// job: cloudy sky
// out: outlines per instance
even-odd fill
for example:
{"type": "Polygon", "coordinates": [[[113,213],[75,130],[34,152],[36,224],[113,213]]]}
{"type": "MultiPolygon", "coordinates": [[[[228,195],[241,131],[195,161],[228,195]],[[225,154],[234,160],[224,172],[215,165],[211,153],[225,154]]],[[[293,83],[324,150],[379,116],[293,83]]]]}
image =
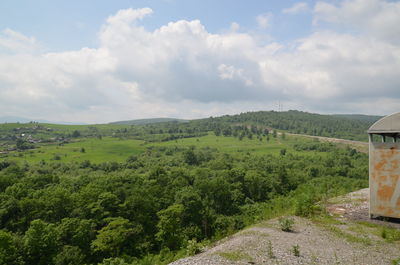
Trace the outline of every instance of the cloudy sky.
{"type": "Polygon", "coordinates": [[[0,116],[19,116],[34,119],[95,123],[130,119],[158,117],[197,118],[250,111],[278,109],[279,101],[284,110],[292,109],[322,113],[358,113],[383,115],[400,111],[400,1],[378,0],[323,0],[319,1],[247,0],[139,0],[135,1],[119,0],[56,1],[52,0],[5,0],[0,2],[0,116]]]}

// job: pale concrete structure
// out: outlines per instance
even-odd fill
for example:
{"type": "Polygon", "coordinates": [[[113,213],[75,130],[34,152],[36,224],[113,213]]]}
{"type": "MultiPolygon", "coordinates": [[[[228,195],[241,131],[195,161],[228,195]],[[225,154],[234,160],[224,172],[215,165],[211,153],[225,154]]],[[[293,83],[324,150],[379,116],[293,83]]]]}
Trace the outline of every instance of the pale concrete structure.
{"type": "Polygon", "coordinates": [[[369,136],[369,175],[370,197],[370,217],[379,216],[400,218],[400,113],[395,113],[379,120],[369,128],[368,132],[369,136]]]}

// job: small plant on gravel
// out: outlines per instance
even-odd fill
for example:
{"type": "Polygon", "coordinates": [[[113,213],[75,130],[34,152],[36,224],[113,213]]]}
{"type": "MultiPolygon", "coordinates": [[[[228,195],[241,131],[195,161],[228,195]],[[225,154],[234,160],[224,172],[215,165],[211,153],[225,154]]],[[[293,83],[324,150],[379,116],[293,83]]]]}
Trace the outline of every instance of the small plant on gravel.
{"type": "Polygon", "coordinates": [[[279,224],[282,231],[288,232],[292,232],[293,231],[294,219],[289,217],[281,217],[279,220],[279,224]]]}
{"type": "Polygon", "coordinates": [[[336,265],[340,264],[340,261],[339,260],[336,252],[334,252],[335,264],[338,264],[336,265]]]}
{"type": "Polygon", "coordinates": [[[268,241],[267,246],[267,251],[268,257],[272,259],[276,257],[275,256],[273,252],[273,249],[271,241],[268,241]]]}
{"type": "Polygon", "coordinates": [[[309,263],[315,265],[319,264],[318,259],[318,257],[314,255],[312,255],[311,258],[311,263],[309,263]]]}
{"type": "Polygon", "coordinates": [[[392,260],[391,263],[393,265],[400,265],[400,258],[399,258],[392,260]]]}
{"type": "Polygon", "coordinates": [[[387,237],[387,232],[385,228],[384,227],[381,231],[381,237],[384,239],[388,238],[387,237]]]}
{"type": "Polygon", "coordinates": [[[383,227],[380,234],[382,238],[386,240],[387,242],[391,242],[398,241],[400,240],[400,232],[398,229],[386,227],[383,227]]]}
{"type": "Polygon", "coordinates": [[[300,248],[298,244],[294,245],[292,247],[292,252],[294,256],[299,257],[300,257],[300,248]]]}

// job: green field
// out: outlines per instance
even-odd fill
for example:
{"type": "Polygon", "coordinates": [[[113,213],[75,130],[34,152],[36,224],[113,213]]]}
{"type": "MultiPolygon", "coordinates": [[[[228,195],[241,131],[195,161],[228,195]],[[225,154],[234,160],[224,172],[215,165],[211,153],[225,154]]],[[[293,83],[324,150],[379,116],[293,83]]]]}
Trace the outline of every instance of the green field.
{"type": "Polygon", "coordinates": [[[280,150],[285,148],[288,152],[294,151],[292,145],[300,141],[309,141],[308,139],[304,140],[297,137],[288,137],[284,140],[280,138],[276,138],[270,137],[269,141],[266,140],[266,137],[263,137],[261,141],[256,138],[251,139],[245,138],[239,140],[233,137],[216,136],[212,133],[209,133],[207,136],[201,137],[181,139],[175,141],[171,141],[160,143],[158,143],[154,146],[196,146],[197,148],[208,147],[212,147],[217,149],[222,152],[232,154],[244,152],[250,152],[253,154],[278,154],[280,150]]]}
{"type": "Polygon", "coordinates": [[[128,156],[138,154],[145,150],[144,142],[137,140],[122,140],[115,138],[105,137],[101,140],[96,138],[84,139],[72,143],[61,145],[45,145],[38,148],[21,152],[22,151],[15,151],[10,153],[7,158],[19,161],[38,162],[42,160],[48,161],[51,160],[59,160],[63,162],[80,162],[85,160],[89,160],[96,163],[101,162],[113,161],[120,162],[126,161],[128,156]]]}
{"type": "Polygon", "coordinates": [[[312,140],[297,137],[287,136],[284,140],[280,137],[274,138],[272,136],[268,142],[264,136],[261,141],[256,138],[251,139],[245,138],[239,140],[233,137],[215,136],[212,132],[203,137],[187,138],[164,142],[154,143],[147,143],[142,140],[123,139],[112,137],[103,137],[102,139],[92,138],[82,138],[71,143],[61,145],[57,144],[53,144],[43,145],[38,148],[24,151],[18,151],[10,152],[7,156],[3,155],[0,159],[10,159],[19,161],[38,162],[42,160],[47,161],[74,162],[79,162],[87,160],[96,163],[115,161],[116,162],[125,162],[129,156],[139,154],[143,152],[149,147],[184,147],[195,146],[198,148],[208,147],[215,148],[222,152],[228,153],[234,155],[239,153],[266,154],[279,154],[280,150],[285,149],[291,153],[299,153],[292,148],[294,144],[302,142],[311,142],[312,140]]]}

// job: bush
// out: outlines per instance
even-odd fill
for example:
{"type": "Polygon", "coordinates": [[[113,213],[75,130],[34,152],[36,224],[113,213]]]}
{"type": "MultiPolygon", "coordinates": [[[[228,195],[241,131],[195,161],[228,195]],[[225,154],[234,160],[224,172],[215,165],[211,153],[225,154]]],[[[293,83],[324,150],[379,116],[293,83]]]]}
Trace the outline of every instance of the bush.
{"type": "Polygon", "coordinates": [[[294,219],[289,217],[281,217],[279,220],[279,224],[282,231],[288,232],[292,232],[293,231],[294,219]]]}
{"type": "Polygon", "coordinates": [[[293,255],[297,257],[300,257],[300,250],[299,245],[295,244],[297,245],[293,245],[292,248],[293,255]]]}
{"type": "Polygon", "coordinates": [[[202,245],[200,243],[199,244],[195,238],[191,240],[188,240],[186,249],[187,251],[187,255],[191,256],[196,254],[200,253],[202,249],[202,245]]]}
{"type": "Polygon", "coordinates": [[[306,193],[298,195],[296,199],[295,206],[295,215],[304,217],[308,217],[313,215],[318,212],[321,212],[321,207],[315,204],[318,200],[315,195],[311,193],[306,193]]]}
{"type": "Polygon", "coordinates": [[[268,241],[267,245],[267,249],[268,257],[272,259],[276,257],[275,256],[273,252],[273,249],[271,241],[268,241]]]}
{"type": "Polygon", "coordinates": [[[100,263],[97,265],[129,265],[129,263],[125,262],[125,260],[121,258],[107,258],[105,259],[100,263]]]}

